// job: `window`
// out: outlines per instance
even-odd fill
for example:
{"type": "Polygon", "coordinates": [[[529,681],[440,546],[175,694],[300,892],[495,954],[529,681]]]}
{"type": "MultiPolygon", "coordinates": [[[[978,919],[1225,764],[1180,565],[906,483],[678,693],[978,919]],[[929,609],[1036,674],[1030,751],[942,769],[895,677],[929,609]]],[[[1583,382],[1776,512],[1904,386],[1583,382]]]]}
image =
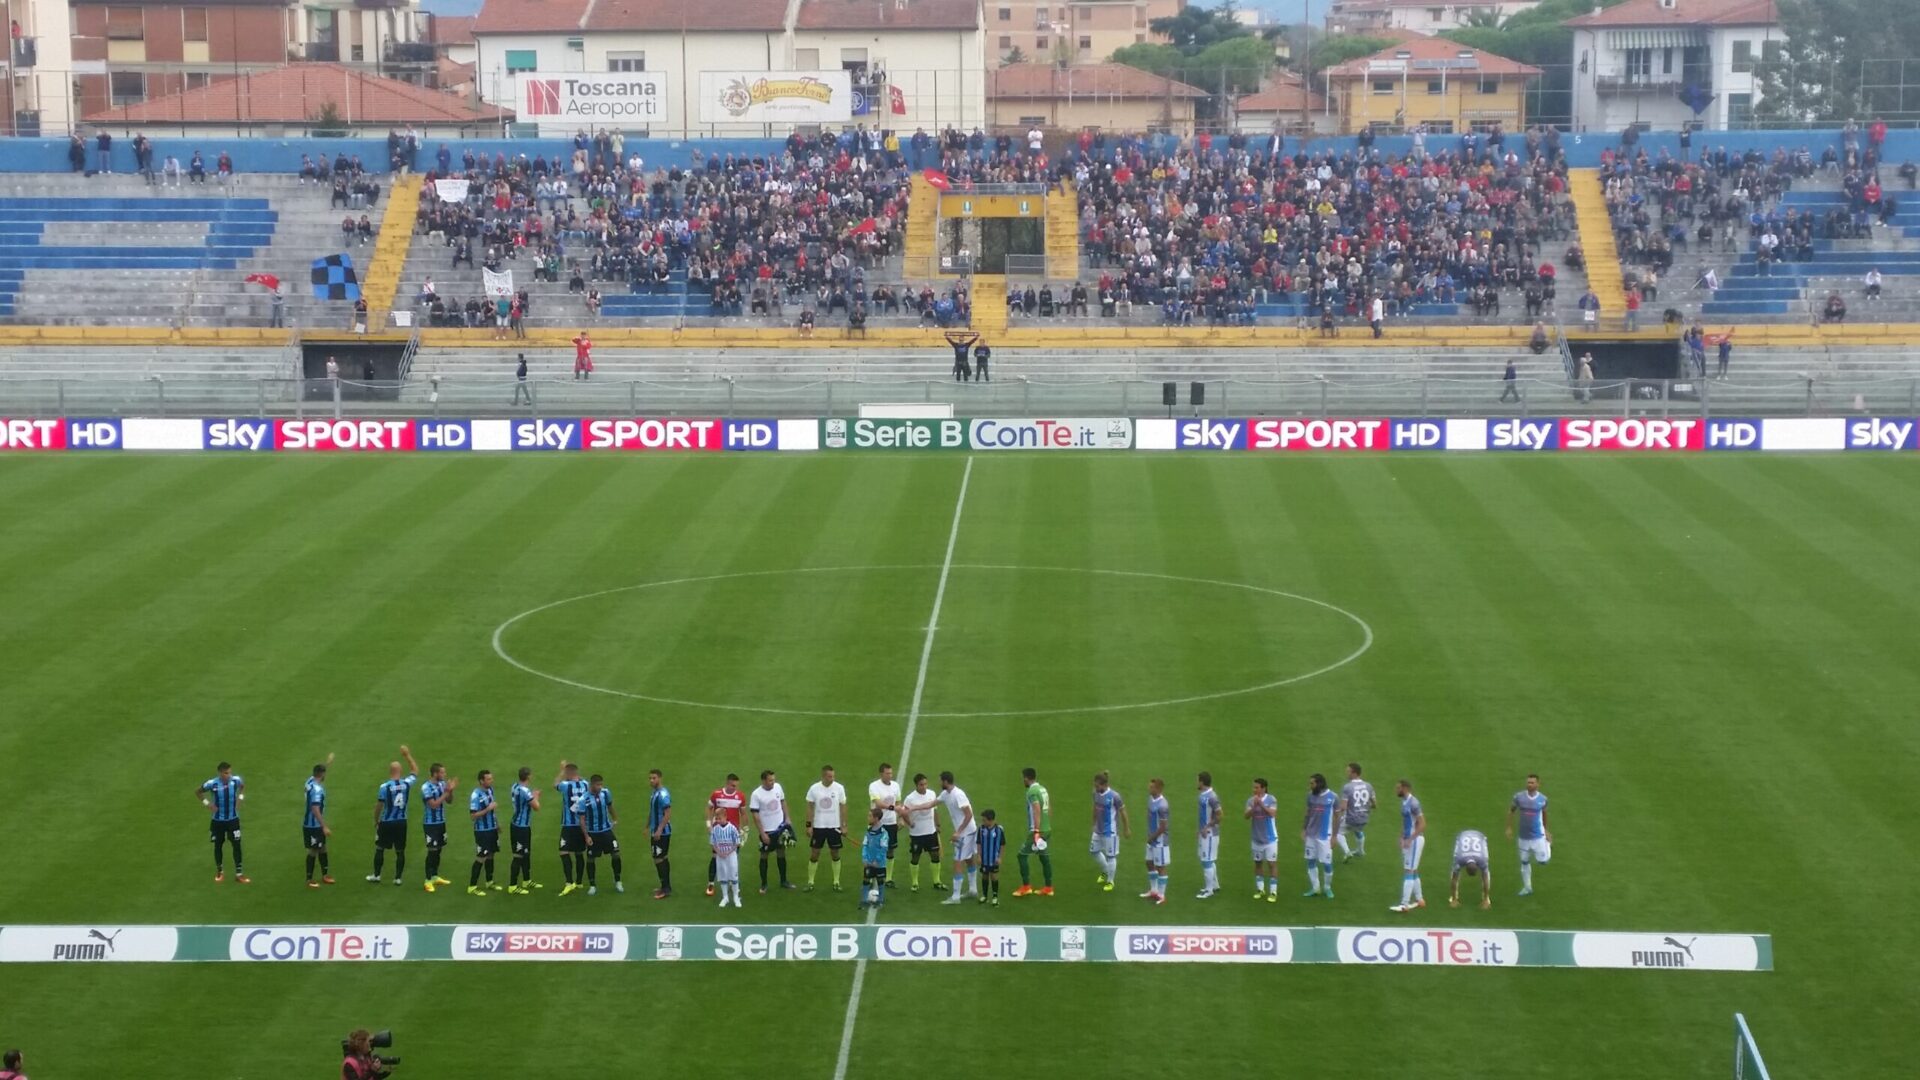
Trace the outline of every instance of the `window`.
{"type": "Polygon", "coordinates": [[[186,90],[202,89],[210,83],[210,74],[202,72],[203,73],[186,73],[184,86],[186,90]]]}
{"type": "Polygon", "coordinates": [[[136,71],[116,71],[110,73],[111,105],[118,106],[137,104],[145,100],[144,74],[136,71]]]}
{"type": "Polygon", "coordinates": [[[1018,126],[1030,129],[1036,127],[1045,127],[1048,122],[1048,118],[1044,116],[1023,116],[1019,118],[1018,126]]]}
{"type": "Polygon", "coordinates": [[[1395,80],[1372,80],[1372,93],[1376,95],[1389,95],[1397,93],[1395,80]]]}
{"type": "Polygon", "coordinates": [[[1049,39],[1044,36],[1036,37],[1036,49],[1041,50],[1045,50],[1049,48],[1049,39]]]}
{"type": "Polygon", "coordinates": [[[1728,111],[1728,127],[1750,126],[1752,119],[1753,94],[1748,93],[1731,93],[1727,95],[1728,111]]]}
{"type": "Polygon", "coordinates": [[[1438,80],[1430,80],[1426,82],[1426,94],[1436,96],[1443,94],[1445,89],[1445,82],[1438,80]]]}
{"type": "Polygon", "coordinates": [[[998,21],[1003,22],[1011,21],[1011,9],[1006,7],[997,8],[997,17],[998,21]]]}
{"type": "Polygon", "coordinates": [[[1443,19],[1444,13],[1444,9],[1440,8],[1431,8],[1427,9],[1427,17],[1431,22],[1438,23],[1443,19]]]}
{"type": "Polygon", "coordinates": [[[532,72],[538,69],[537,50],[505,50],[505,62],[506,72],[510,75],[525,72],[532,72]]]}
{"type": "Polygon", "coordinates": [[[998,43],[998,48],[1004,52],[1010,50],[1013,46],[1013,39],[1011,35],[1000,35],[998,43]]]}
{"type": "Polygon", "coordinates": [[[1671,76],[1674,72],[1674,50],[1670,48],[1661,49],[1662,61],[1662,66],[1661,70],[1663,75],[1671,76]]]}
{"type": "Polygon", "coordinates": [[[206,8],[185,8],[183,12],[183,40],[187,42],[208,42],[208,13],[206,8]]]}
{"type": "Polygon", "coordinates": [[[107,39],[112,40],[140,40],[144,39],[143,12],[141,8],[109,7],[107,11],[107,39]]]}
{"type": "Polygon", "coordinates": [[[1092,8],[1087,7],[1078,8],[1079,18],[1084,21],[1090,21],[1093,16],[1092,8]]]}
{"type": "Polygon", "coordinates": [[[607,55],[607,70],[611,72],[643,72],[647,70],[644,51],[609,51],[607,55]]]}
{"type": "Polygon", "coordinates": [[[1078,42],[1078,48],[1083,51],[1090,51],[1093,47],[1091,35],[1080,35],[1078,42]]]}
{"type": "Polygon", "coordinates": [[[1629,80],[1649,80],[1652,72],[1652,50],[1644,48],[1627,49],[1625,56],[1625,74],[1629,80]]]}
{"type": "Polygon", "coordinates": [[[1780,62],[1783,50],[1783,42],[1778,40],[1767,40],[1762,43],[1762,58],[1763,62],[1771,64],[1780,62]]]}
{"type": "Polygon", "coordinates": [[[1751,73],[1754,68],[1753,43],[1748,40],[1736,40],[1731,43],[1731,59],[1732,71],[1736,73],[1751,73]]]}
{"type": "Polygon", "coordinates": [[[1478,81],[1477,92],[1482,95],[1494,95],[1500,93],[1500,80],[1496,78],[1482,78],[1478,81]]]}

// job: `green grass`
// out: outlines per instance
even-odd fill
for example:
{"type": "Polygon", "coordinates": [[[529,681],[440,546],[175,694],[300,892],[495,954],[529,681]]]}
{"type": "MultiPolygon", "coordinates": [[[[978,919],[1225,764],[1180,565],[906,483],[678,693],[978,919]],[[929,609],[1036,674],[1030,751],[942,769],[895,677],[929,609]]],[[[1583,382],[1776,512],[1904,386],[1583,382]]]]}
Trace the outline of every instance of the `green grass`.
{"type": "MultiPolygon", "coordinates": [[[[1255,773],[1271,776],[1290,815],[1306,774],[1361,759],[1384,794],[1397,775],[1415,778],[1433,827],[1427,891],[1444,889],[1444,844],[1461,827],[1497,832],[1520,778],[1537,770],[1554,800],[1556,855],[1529,902],[1512,898],[1511,851],[1493,912],[1428,910],[1428,925],[1771,932],[1778,969],[1771,974],[1052,965],[871,966],[847,1075],[888,1076],[907,1068],[1208,1076],[1297,1062],[1355,1077],[1726,1076],[1731,1012],[1748,1014],[1776,1076],[1899,1075],[1910,1056],[1900,1020],[1916,936],[1906,888],[1919,847],[1907,808],[1920,686],[1920,461],[1907,457],[979,457],[974,465],[909,768],[956,771],[979,807],[1018,812],[1018,767],[1036,765],[1056,794],[1062,895],[981,916],[1009,921],[1382,924],[1398,887],[1390,855],[1341,870],[1339,901],[1252,906],[1241,830],[1228,830],[1222,900],[1198,905],[1190,843],[1175,842],[1174,900],[1152,914],[1138,904],[1138,842],[1127,845],[1121,893],[1097,894],[1080,840],[1087,776],[1106,767],[1138,813],[1148,776],[1166,776],[1185,831],[1192,773],[1211,768],[1233,807],[1255,773]],[[1350,665],[1284,688],[1134,712],[1085,708],[1202,695],[1324,667],[1356,647],[1358,627],[1322,609],[1244,589],[1082,571],[1132,571],[1255,585],[1339,604],[1373,627],[1374,647],[1350,665]],[[1039,717],[938,715],[1065,708],[1039,717]]],[[[337,875],[366,873],[372,792],[401,741],[460,776],[575,758],[607,776],[636,838],[647,768],[660,767],[686,808],[727,773],[779,768],[793,798],[825,760],[858,792],[879,760],[896,760],[965,460],[957,456],[293,459],[71,456],[0,463],[0,755],[9,778],[0,915],[5,923],[358,923],[499,920],[649,923],[709,919],[693,840],[675,849],[680,897],[472,898],[346,884],[314,894],[300,887],[299,791],[308,766],[331,751],[337,875]],[[579,690],[520,672],[494,655],[489,635],[508,616],[563,598],[650,581],[819,567],[913,568],[732,578],[616,593],[527,617],[503,636],[516,658],[574,680],[661,697],[874,716],[795,716],[681,707],[579,690]],[[248,779],[249,888],[211,884],[202,812],[188,794],[225,757],[248,779]]],[[[407,965],[373,968],[194,965],[9,966],[0,1042],[26,1046],[35,1078],[318,1076],[345,1028],[393,1026],[415,1077],[481,1076],[504,1060],[685,1075],[716,1058],[748,1075],[830,1078],[854,972],[850,965],[407,965]]],[[[745,920],[854,922],[852,893],[747,897],[745,920]]],[[[888,904],[888,921],[945,921],[925,893],[888,904]]],[[[538,826],[537,873],[556,881],[551,809],[538,826]]],[[[651,882],[637,851],[628,878],[651,882]]]]}

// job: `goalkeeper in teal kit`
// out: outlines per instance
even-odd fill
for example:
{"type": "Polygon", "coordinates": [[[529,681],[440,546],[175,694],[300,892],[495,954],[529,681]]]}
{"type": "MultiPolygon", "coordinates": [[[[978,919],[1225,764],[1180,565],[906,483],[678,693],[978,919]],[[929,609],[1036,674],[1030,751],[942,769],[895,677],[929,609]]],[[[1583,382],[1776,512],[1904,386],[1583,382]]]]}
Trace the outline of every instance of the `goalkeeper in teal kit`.
{"type": "Polygon", "coordinates": [[[890,839],[882,823],[884,811],[876,807],[869,812],[869,825],[862,843],[863,878],[860,903],[861,908],[877,908],[884,902],[886,877],[889,859],[890,839]]]}

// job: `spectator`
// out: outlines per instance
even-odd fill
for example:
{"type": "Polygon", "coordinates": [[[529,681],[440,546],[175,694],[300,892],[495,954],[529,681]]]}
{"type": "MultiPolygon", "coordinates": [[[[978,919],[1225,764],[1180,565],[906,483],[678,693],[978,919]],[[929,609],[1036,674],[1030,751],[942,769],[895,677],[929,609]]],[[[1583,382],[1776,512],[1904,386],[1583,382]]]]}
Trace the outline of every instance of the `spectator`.
{"type": "Polygon", "coordinates": [[[112,135],[102,128],[96,136],[96,144],[98,155],[98,171],[103,174],[112,175],[112,135]]]}
{"type": "Polygon", "coordinates": [[[573,376],[576,381],[589,381],[594,367],[591,354],[592,343],[588,332],[584,329],[572,340],[577,350],[573,376]]]}
{"type": "Polygon", "coordinates": [[[805,338],[811,338],[815,327],[815,311],[810,307],[804,307],[800,313],[797,326],[800,337],[805,338]]]}
{"type": "Polygon", "coordinates": [[[1717,378],[1722,380],[1727,379],[1732,351],[1732,345],[1731,341],[1735,328],[1729,327],[1719,340],[1717,355],[1717,378]]]}
{"type": "Polygon", "coordinates": [[[1369,305],[1369,321],[1374,339],[1379,339],[1383,337],[1383,329],[1385,317],[1385,302],[1382,296],[1375,294],[1371,299],[1369,305]]]}
{"type": "Polygon", "coordinates": [[[1503,389],[1500,399],[1501,404],[1510,401],[1518,402],[1522,400],[1517,385],[1518,374],[1516,361],[1510,358],[1506,361],[1502,377],[1503,389]]]}
{"type": "Polygon", "coordinates": [[[1636,332],[1638,327],[1638,318],[1641,305],[1640,293],[1637,288],[1631,286],[1626,289],[1624,302],[1626,322],[1626,328],[1628,332],[1636,332]]]}
{"type": "Polygon", "coordinates": [[[325,377],[337,385],[340,375],[340,369],[337,360],[334,356],[330,355],[326,358],[325,367],[325,377]]]}
{"type": "Polygon", "coordinates": [[[1583,403],[1591,402],[1594,379],[1593,360],[1592,352],[1583,352],[1577,362],[1575,379],[1577,400],[1583,403]]]}
{"type": "Polygon", "coordinates": [[[1529,343],[1530,350],[1536,355],[1544,354],[1550,344],[1549,334],[1543,322],[1536,321],[1529,343]]]}
{"type": "Polygon", "coordinates": [[[365,334],[368,330],[369,308],[367,300],[362,296],[353,302],[352,332],[356,334],[365,334]]]}
{"type": "Polygon", "coordinates": [[[277,287],[270,291],[270,328],[285,328],[285,310],[286,298],[283,290],[277,287]]]}
{"type": "Polygon", "coordinates": [[[1869,270],[1864,278],[1865,294],[1868,299],[1877,301],[1881,298],[1882,290],[1882,276],[1877,267],[1869,270]]]}
{"type": "Polygon", "coordinates": [[[204,184],[206,178],[206,172],[203,158],[201,152],[197,149],[192,153],[188,166],[188,178],[191,182],[204,184]]]}
{"type": "Polygon", "coordinates": [[[1843,323],[1847,314],[1847,304],[1837,291],[1830,293],[1824,304],[1822,313],[1824,321],[1831,323],[1843,323]]]}
{"type": "Polygon", "coordinates": [[[585,307],[590,317],[597,318],[600,313],[602,302],[601,294],[598,289],[589,289],[585,297],[585,307]]]}
{"type": "Polygon", "coordinates": [[[533,405],[533,399],[528,382],[529,370],[525,352],[517,353],[514,395],[510,402],[510,406],[524,403],[528,405],[533,405]]]}
{"type": "Polygon", "coordinates": [[[78,133],[70,136],[67,154],[71,172],[84,173],[86,169],[86,152],[84,144],[78,133]]]}
{"type": "Polygon", "coordinates": [[[1585,324],[1592,326],[1597,324],[1600,308],[1600,300],[1590,287],[1583,293],[1578,302],[1578,307],[1582,314],[1582,319],[1585,324]]]}

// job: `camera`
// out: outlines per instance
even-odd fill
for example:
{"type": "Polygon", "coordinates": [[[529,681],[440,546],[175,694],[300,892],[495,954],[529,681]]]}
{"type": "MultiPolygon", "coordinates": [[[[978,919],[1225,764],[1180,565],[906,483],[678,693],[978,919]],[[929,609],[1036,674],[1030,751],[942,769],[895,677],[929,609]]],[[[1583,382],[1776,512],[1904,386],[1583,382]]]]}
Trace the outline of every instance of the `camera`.
{"type": "MultiPolygon", "coordinates": [[[[370,1052],[368,1056],[375,1067],[372,1076],[383,1077],[390,1075],[391,1070],[401,1064],[401,1059],[397,1056],[389,1056],[370,1052]]],[[[371,1050],[381,1050],[390,1049],[394,1043],[391,1029],[371,1033],[366,1043],[371,1050]]],[[[354,1057],[356,1052],[352,1035],[341,1040],[342,1053],[348,1057],[354,1057]]]]}

